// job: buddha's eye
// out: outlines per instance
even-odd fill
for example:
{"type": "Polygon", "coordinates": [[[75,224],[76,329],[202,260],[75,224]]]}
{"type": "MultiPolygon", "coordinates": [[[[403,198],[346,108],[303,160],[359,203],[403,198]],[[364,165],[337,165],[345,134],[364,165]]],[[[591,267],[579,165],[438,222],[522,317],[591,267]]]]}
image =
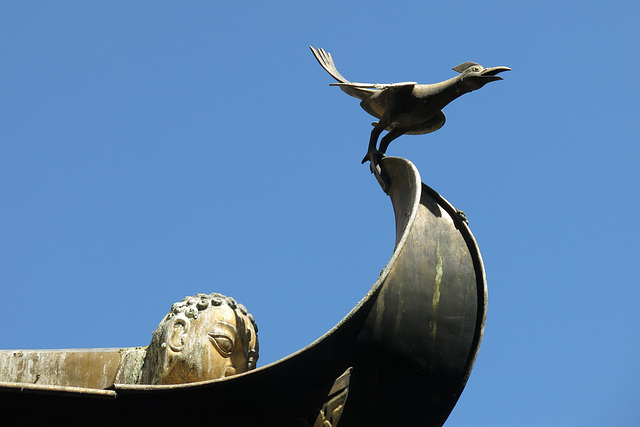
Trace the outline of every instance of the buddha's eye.
{"type": "Polygon", "coordinates": [[[224,357],[230,357],[234,348],[234,343],[231,337],[221,334],[217,334],[212,333],[208,334],[211,341],[220,354],[224,357]]]}

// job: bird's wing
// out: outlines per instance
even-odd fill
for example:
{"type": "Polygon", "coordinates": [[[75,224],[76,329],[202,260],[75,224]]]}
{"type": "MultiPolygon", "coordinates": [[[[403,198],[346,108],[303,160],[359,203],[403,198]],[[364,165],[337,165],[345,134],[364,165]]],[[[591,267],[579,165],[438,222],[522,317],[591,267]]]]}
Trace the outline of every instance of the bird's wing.
{"type": "Polygon", "coordinates": [[[386,89],[390,89],[394,91],[411,91],[416,84],[419,84],[416,82],[401,82],[397,83],[381,84],[376,84],[375,87],[382,90],[386,89]]]}
{"type": "Polygon", "coordinates": [[[380,90],[391,89],[395,90],[397,89],[402,90],[412,88],[418,83],[416,82],[404,82],[384,84],[371,84],[367,83],[345,82],[339,83],[333,83],[329,85],[334,86],[340,86],[342,87],[347,86],[357,88],[370,88],[380,90]]]}
{"type": "MultiPolygon", "coordinates": [[[[335,83],[330,85],[335,86],[339,86],[345,93],[363,100],[375,94],[379,94],[381,96],[389,96],[393,98],[397,95],[405,95],[410,94],[417,83],[412,82],[408,82],[384,84],[374,84],[349,82],[350,83],[335,83]]],[[[378,117],[375,113],[374,116],[378,117]]]]}

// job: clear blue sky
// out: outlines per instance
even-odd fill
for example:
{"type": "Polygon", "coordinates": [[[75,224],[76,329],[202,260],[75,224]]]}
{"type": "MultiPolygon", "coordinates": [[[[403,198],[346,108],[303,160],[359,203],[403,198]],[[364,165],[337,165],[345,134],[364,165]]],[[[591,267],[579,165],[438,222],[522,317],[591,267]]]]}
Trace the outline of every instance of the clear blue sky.
{"type": "Polygon", "coordinates": [[[640,6],[632,1],[361,2],[44,2],[5,2],[0,8],[0,281],[3,316],[2,349],[144,346],[171,303],[198,292],[222,292],[245,304],[260,324],[261,366],[301,349],[335,325],[366,293],[390,257],[395,235],[391,205],[360,160],[365,152],[372,118],[335,86],[310,53],[308,44],[327,49],[346,78],[367,82],[416,81],[430,84],[456,75],[450,68],[464,61],[512,67],[503,80],[461,98],[446,108],[447,125],[427,136],[405,136],[392,143],[388,154],[409,158],[421,170],[422,180],[466,213],[483,255],[489,283],[489,304],[485,338],[471,378],[446,426],[637,426],[640,418],[639,228],[638,61],[640,6]]]}

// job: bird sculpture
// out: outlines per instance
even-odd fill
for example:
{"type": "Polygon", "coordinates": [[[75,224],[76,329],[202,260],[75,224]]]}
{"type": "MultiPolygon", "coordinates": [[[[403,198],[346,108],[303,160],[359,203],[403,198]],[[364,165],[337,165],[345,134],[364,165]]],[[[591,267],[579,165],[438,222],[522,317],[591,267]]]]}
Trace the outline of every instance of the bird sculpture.
{"type": "Polygon", "coordinates": [[[474,62],[465,62],[452,69],[460,74],[443,82],[432,84],[419,84],[415,82],[405,82],[385,84],[358,83],[349,81],[338,72],[331,55],[322,48],[317,49],[309,47],[320,64],[338,83],[332,83],[331,86],[338,86],[346,93],[361,100],[360,105],[365,111],[378,119],[373,125],[367,153],[361,162],[370,161],[370,168],[386,193],[389,184],[388,179],[384,176],[379,164],[391,141],[404,134],[417,135],[433,132],[441,128],[445,122],[445,116],[442,109],[453,100],[466,93],[476,90],[493,81],[502,80],[497,74],[511,69],[503,66],[486,68],[474,62]],[[378,149],[378,139],[385,129],[389,132],[381,138],[378,149]]]}

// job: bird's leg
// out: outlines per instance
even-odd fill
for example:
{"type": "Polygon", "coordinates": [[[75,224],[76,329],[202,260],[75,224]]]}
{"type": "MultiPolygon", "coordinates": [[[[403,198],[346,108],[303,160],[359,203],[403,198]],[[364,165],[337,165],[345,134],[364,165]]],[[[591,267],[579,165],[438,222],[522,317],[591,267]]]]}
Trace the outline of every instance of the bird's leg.
{"type": "MultiPolygon", "coordinates": [[[[386,126],[381,119],[378,123],[374,123],[374,127],[371,133],[370,138],[368,149],[367,153],[360,163],[364,164],[367,161],[373,162],[375,155],[374,153],[378,152],[377,147],[376,149],[378,139],[381,133],[386,126]]],[[[378,156],[379,161],[380,156],[378,156]]]]}
{"type": "Polygon", "coordinates": [[[362,161],[364,163],[370,160],[370,167],[371,171],[375,176],[382,188],[386,193],[388,189],[388,185],[389,181],[383,173],[379,163],[384,154],[376,148],[377,142],[380,135],[387,125],[386,121],[381,119],[374,127],[371,133],[369,144],[368,151],[362,161]]]}
{"type": "Polygon", "coordinates": [[[392,141],[405,133],[405,131],[397,129],[398,128],[394,128],[391,130],[381,139],[380,144],[379,152],[383,154],[384,155],[385,154],[388,147],[388,146],[392,141]]]}

